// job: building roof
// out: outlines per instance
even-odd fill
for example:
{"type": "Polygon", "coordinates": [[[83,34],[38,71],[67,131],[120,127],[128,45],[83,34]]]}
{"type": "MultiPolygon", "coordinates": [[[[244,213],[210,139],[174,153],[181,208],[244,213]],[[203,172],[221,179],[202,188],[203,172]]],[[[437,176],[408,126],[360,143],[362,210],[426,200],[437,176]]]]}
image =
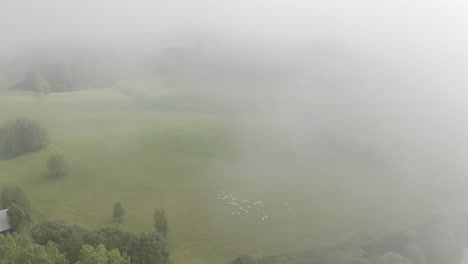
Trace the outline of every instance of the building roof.
{"type": "Polygon", "coordinates": [[[0,232],[3,232],[11,229],[12,227],[10,223],[9,222],[9,218],[7,214],[8,209],[4,209],[6,210],[0,210],[0,232]]]}

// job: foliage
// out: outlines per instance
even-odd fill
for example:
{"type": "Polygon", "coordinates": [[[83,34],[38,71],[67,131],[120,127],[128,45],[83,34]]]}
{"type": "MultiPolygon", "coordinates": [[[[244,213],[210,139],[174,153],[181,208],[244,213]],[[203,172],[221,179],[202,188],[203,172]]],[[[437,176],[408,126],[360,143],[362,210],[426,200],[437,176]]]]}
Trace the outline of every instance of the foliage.
{"type": "Polygon", "coordinates": [[[160,209],[156,209],[154,213],[154,227],[156,231],[156,232],[160,233],[163,237],[167,239],[167,237],[169,230],[168,225],[168,221],[165,214],[165,210],[162,208],[160,209]]]}
{"type": "Polygon", "coordinates": [[[75,264],[130,264],[130,260],[125,253],[123,255],[116,249],[108,251],[105,246],[101,244],[94,249],[91,245],[85,244],[81,249],[79,253],[79,261],[75,264]]]}
{"type": "Polygon", "coordinates": [[[113,205],[113,218],[120,222],[124,221],[123,220],[124,214],[125,216],[125,211],[121,203],[119,202],[118,202],[113,205]]]}
{"type": "Polygon", "coordinates": [[[162,235],[158,233],[153,232],[151,233],[140,233],[133,239],[129,253],[132,263],[145,264],[163,264],[170,263],[170,250],[168,245],[166,241],[162,235]]]}
{"type": "Polygon", "coordinates": [[[5,187],[2,191],[0,196],[1,204],[3,208],[9,208],[14,204],[24,212],[27,217],[30,217],[31,208],[29,199],[28,198],[25,192],[18,186],[17,186],[10,185],[5,187]]]}
{"type": "Polygon", "coordinates": [[[231,262],[231,264],[256,264],[258,263],[256,259],[254,257],[247,255],[243,254],[241,255],[240,255],[231,262]]]}
{"type": "Polygon", "coordinates": [[[15,233],[12,235],[8,234],[4,235],[0,235],[0,264],[11,264],[16,263],[33,264],[64,264],[68,263],[64,255],[60,253],[57,247],[54,243],[47,243],[44,245],[35,244],[28,235],[15,233]]]}
{"type": "Polygon", "coordinates": [[[47,160],[47,166],[50,172],[53,176],[62,176],[66,174],[68,170],[68,165],[64,153],[56,150],[52,153],[49,156],[47,160]]]}
{"type": "Polygon", "coordinates": [[[118,227],[114,226],[109,226],[101,229],[90,232],[86,234],[84,239],[86,243],[96,247],[100,244],[103,244],[106,248],[111,250],[114,249],[119,249],[120,252],[129,252],[130,248],[130,242],[135,238],[135,234],[131,233],[132,232],[125,231],[118,227]]]}
{"type": "Polygon", "coordinates": [[[69,261],[73,263],[77,261],[79,252],[81,248],[84,243],[84,236],[88,231],[85,229],[76,225],[68,225],[62,222],[44,222],[34,226],[31,231],[31,236],[35,242],[41,245],[46,245],[49,241],[53,242],[57,244],[60,251],[66,256],[69,261]]]}
{"type": "Polygon", "coordinates": [[[29,217],[25,213],[22,208],[15,203],[12,203],[8,209],[7,214],[9,218],[10,223],[12,226],[14,230],[19,231],[23,230],[28,224],[30,221],[29,217]]]}
{"type": "Polygon", "coordinates": [[[2,144],[2,150],[6,156],[12,157],[19,155],[38,150],[48,145],[49,139],[46,129],[39,123],[31,119],[23,118],[19,118],[7,121],[0,129],[0,136],[2,144]]]}
{"type": "Polygon", "coordinates": [[[13,89],[32,91],[36,93],[42,93],[46,94],[50,91],[55,92],[63,92],[90,88],[111,86],[115,81],[115,75],[108,70],[95,60],[82,56],[84,57],[69,59],[63,59],[54,63],[51,63],[39,65],[33,69],[26,72],[24,79],[13,86],[13,89]]]}
{"type": "MultiPolygon", "coordinates": [[[[87,244],[97,252],[100,245],[109,250],[108,259],[112,256],[116,257],[116,251],[122,253],[121,255],[125,260],[127,255],[131,258],[131,263],[138,264],[143,264],[147,263],[156,264],[162,264],[169,263],[169,259],[170,249],[165,239],[159,233],[145,233],[135,234],[128,232],[116,227],[108,227],[95,231],[90,231],[75,225],[68,225],[62,222],[44,222],[33,227],[31,231],[31,235],[35,242],[42,245],[46,245],[50,241],[56,243],[59,249],[67,258],[72,263],[85,260],[79,256],[83,246],[87,244]]],[[[89,246],[85,250],[89,250],[89,246]]]]}

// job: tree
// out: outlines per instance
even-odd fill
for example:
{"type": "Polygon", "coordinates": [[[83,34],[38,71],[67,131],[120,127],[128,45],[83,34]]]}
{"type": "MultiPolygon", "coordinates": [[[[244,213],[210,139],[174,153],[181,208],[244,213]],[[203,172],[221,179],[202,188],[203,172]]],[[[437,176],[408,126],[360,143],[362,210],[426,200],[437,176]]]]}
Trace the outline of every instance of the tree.
{"type": "Polygon", "coordinates": [[[168,232],[169,230],[168,225],[168,221],[165,214],[165,210],[162,208],[160,209],[156,209],[154,213],[154,227],[156,231],[156,232],[160,233],[163,237],[167,239],[168,232]]]}
{"type": "Polygon", "coordinates": [[[12,203],[8,209],[7,213],[10,223],[12,226],[14,230],[19,231],[23,230],[28,224],[30,221],[29,217],[27,216],[20,206],[19,207],[16,203],[12,203]]]}
{"type": "Polygon", "coordinates": [[[49,141],[47,130],[39,123],[31,119],[23,118],[19,118],[6,121],[0,129],[0,137],[4,154],[10,157],[16,156],[38,150],[48,145],[49,141]]]}
{"type": "Polygon", "coordinates": [[[47,166],[51,174],[56,177],[65,175],[67,173],[68,169],[68,165],[64,153],[57,150],[50,154],[47,160],[47,166]]]}
{"type": "Polygon", "coordinates": [[[123,217],[125,214],[124,208],[120,202],[118,202],[114,204],[113,209],[113,218],[117,220],[118,222],[122,222],[123,221],[123,217]]]}
{"type": "Polygon", "coordinates": [[[17,263],[28,264],[32,263],[39,264],[66,264],[68,263],[64,255],[60,253],[56,245],[50,242],[44,245],[39,245],[33,242],[33,241],[28,235],[16,233],[12,235],[8,234],[4,235],[0,235],[0,264],[6,264],[17,263]]]}
{"type": "Polygon", "coordinates": [[[141,233],[135,236],[131,243],[130,251],[128,253],[131,258],[132,263],[145,264],[163,264],[170,263],[170,250],[168,245],[166,241],[162,235],[153,231],[152,233],[141,233]]]}
{"type": "Polygon", "coordinates": [[[106,248],[110,250],[115,249],[119,249],[120,252],[128,252],[130,248],[130,242],[135,239],[135,234],[124,230],[116,226],[108,226],[101,229],[88,233],[85,237],[85,243],[89,244],[95,247],[102,243],[106,248]]]}
{"type": "Polygon", "coordinates": [[[105,246],[101,244],[94,249],[91,245],[85,244],[81,249],[79,253],[79,261],[75,264],[130,264],[130,259],[125,255],[127,254],[122,254],[116,249],[108,251],[105,246]]]}
{"type": "Polygon", "coordinates": [[[31,230],[31,236],[35,242],[41,245],[46,245],[49,241],[53,242],[57,244],[59,249],[66,257],[71,263],[78,261],[79,252],[81,248],[84,243],[84,237],[89,231],[79,226],[75,225],[69,225],[65,223],[61,222],[44,222],[34,226],[31,230]]]}
{"type": "Polygon", "coordinates": [[[31,209],[30,202],[25,192],[18,186],[17,186],[9,185],[11,186],[6,186],[2,191],[0,195],[0,199],[2,207],[5,208],[9,208],[14,204],[23,211],[28,218],[30,217],[30,213],[31,209]]]}

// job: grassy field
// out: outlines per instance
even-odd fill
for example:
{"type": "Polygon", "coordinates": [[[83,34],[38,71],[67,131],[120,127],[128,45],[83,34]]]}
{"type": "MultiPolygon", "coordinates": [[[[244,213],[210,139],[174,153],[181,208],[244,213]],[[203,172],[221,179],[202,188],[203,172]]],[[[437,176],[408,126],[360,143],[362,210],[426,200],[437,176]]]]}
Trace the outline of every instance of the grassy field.
{"type": "Polygon", "coordinates": [[[357,232],[386,228],[391,229],[413,221],[414,207],[400,207],[406,197],[393,197],[385,181],[376,180],[376,176],[392,172],[382,172],[381,168],[350,162],[321,162],[298,167],[293,164],[279,168],[269,163],[243,161],[243,152],[236,133],[246,117],[227,114],[190,99],[165,87],[158,81],[128,81],[115,88],[83,91],[43,96],[0,90],[0,122],[17,117],[29,117],[41,121],[50,130],[51,142],[47,149],[11,159],[0,159],[0,186],[10,183],[20,184],[30,197],[37,219],[62,220],[83,225],[90,228],[97,228],[112,223],[112,205],[118,201],[124,206],[126,213],[123,227],[133,231],[152,230],[153,213],[156,208],[165,208],[170,226],[170,239],[173,249],[173,258],[176,263],[226,263],[240,253],[259,255],[307,248],[316,244],[330,243],[357,232]],[[263,200],[269,216],[268,221],[262,221],[257,214],[232,215],[232,210],[222,201],[216,199],[217,193],[210,185],[242,199],[254,198],[263,200]],[[72,170],[63,178],[54,178],[48,175],[45,159],[53,149],[62,149],[66,154],[72,170]],[[352,192],[343,176],[354,177],[352,192]],[[391,197],[383,204],[375,200],[374,196],[391,197]],[[285,213],[284,202],[288,203],[292,211],[285,213]],[[397,220],[388,216],[405,215],[397,220]],[[350,208],[350,200],[357,205],[350,208]]]}

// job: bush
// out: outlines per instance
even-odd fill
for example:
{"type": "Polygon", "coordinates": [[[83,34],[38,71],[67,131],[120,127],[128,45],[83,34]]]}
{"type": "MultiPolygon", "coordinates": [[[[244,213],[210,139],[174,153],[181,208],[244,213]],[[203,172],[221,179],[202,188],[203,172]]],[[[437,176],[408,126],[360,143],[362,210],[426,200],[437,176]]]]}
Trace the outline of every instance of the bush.
{"type": "Polygon", "coordinates": [[[67,173],[68,169],[68,165],[64,153],[59,151],[54,151],[54,152],[50,154],[47,160],[47,166],[51,174],[56,177],[65,175],[67,173]]]}
{"type": "Polygon", "coordinates": [[[49,141],[48,134],[44,127],[36,121],[25,118],[19,118],[7,121],[0,129],[0,137],[2,145],[2,152],[9,157],[17,156],[19,155],[38,150],[48,145],[49,141]]]}

